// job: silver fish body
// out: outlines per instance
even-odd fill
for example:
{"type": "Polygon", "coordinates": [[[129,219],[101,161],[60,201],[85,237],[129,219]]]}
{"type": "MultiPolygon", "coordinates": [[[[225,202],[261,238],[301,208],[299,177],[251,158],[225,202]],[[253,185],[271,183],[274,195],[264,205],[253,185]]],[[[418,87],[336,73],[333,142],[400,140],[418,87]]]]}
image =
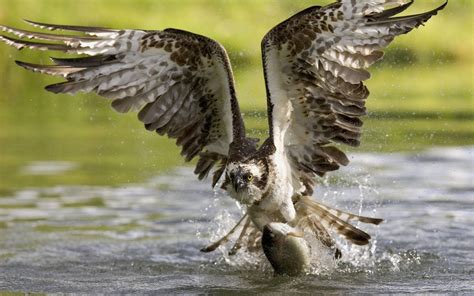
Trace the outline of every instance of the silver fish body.
{"type": "Polygon", "coordinates": [[[265,254],[274,269],[275,274],[295,276],[307,272],[310,265],[310,247],[300,232],[288,225],[283,223],[270,223],[264,226],[262,237],[262,247],[265,254]]]}

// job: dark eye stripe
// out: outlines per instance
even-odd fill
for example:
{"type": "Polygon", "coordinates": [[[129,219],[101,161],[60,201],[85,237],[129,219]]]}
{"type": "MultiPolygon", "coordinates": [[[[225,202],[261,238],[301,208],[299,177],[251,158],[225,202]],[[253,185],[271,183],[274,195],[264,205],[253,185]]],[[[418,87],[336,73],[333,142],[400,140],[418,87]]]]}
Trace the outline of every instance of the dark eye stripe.
{"type": "Polygon", "coordinates": [[[267,184],[269,172],[269,167],[267,162],[262,161],[262,162],[259,163],[264,167],[264,170],[260,177],[255,177],[253,181],[254,184],[259,188],[263,190],[267,184]]]}

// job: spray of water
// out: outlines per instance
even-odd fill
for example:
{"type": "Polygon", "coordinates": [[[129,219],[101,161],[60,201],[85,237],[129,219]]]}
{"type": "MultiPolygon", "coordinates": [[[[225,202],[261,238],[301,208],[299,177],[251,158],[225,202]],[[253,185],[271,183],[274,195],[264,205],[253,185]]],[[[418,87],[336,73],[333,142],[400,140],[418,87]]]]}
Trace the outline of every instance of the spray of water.
{"type": "MultiPolygon", "coordinates": [[[[338,247],[343,254],[341,259],[334,259],[334,251],[322,245],[315,235],[305,234],[305,238],[311,247],[311,263],[310,274],[317,275],[329,275],[335,273],[345,273],[364,272],[370,274],[382,269],[397,272],[407,266],[420,263],[420,256],[415,252],[393,252],[389,251],[377,252],[377,244],[378,226],[368,226],[357,222],[356,227],[365,228],[372,236],[370,244],[366,246],[356,246],[339,237],[336,233],[332,233],[338,247]]],[[[379,205],[375,202],[380,194],[373,183],[371,174],[359,172],[358,176],[349,180],[342,178],[331,179],[327,178],[323,179],[316,193],[319,199],[338,208],[355,212],[363,216],[371,206],[372,215],[376,216],[376,209],[379,205]],[[358,197],[357,202],[348,207],[347,201],[351,201],[354,195],[358,197]],[[371,201],[367,206],[367,199],[371,201]]],[[[212,204],[205,209],[204,214],[211,222],[206,225],[204,229],[198,230],[198,238],[207,242],[217,240],[223,236],[235,225],[246,211],[237,203],[234,211],[222,210],[229,207],[223,207],[221,192],[216,191],[212,204]],[[203,233],[210,234],[204,238],[203,233]]],[[[258,270],[262,272],[271,272],[272,270],[262,251],[248,252],[244,246],[234,255],[228,254],[240,232],[239,228],[227,243],[216,249],[219,255],[217,261],[213,264],[221,264],[241,270],[258,270]]]]}

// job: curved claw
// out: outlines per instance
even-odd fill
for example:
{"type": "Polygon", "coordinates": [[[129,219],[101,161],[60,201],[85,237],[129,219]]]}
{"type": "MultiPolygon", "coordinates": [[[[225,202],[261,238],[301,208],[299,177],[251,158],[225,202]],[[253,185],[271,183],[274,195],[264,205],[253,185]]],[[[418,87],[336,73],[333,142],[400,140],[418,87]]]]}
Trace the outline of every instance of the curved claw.
{"type": "Polygon", "coordinates": [[[200,250],[202,252],[211,252],[218,248],[219,246],[228,241],[230,236],[235,232],[238,227],[242,222],[248,216],[246,213],[237,223],[227,234],[217,241],[205,247],[200,250]]]}

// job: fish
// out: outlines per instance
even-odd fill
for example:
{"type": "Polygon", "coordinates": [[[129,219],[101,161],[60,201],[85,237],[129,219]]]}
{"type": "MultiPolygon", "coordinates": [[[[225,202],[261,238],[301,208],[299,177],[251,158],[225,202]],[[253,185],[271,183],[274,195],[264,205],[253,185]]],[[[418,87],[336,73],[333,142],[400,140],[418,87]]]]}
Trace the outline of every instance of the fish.
{"type": "Polygon", "coordinates": [[[264,254],[272,266],[276,275],[282,275],[295,276],[303,274],[309,271],[311,260],[310,246],[304,238],[304,233],[292,227],[285,223],[272,222],[264,226],[262,236],[261,243],[264,254]]]}

